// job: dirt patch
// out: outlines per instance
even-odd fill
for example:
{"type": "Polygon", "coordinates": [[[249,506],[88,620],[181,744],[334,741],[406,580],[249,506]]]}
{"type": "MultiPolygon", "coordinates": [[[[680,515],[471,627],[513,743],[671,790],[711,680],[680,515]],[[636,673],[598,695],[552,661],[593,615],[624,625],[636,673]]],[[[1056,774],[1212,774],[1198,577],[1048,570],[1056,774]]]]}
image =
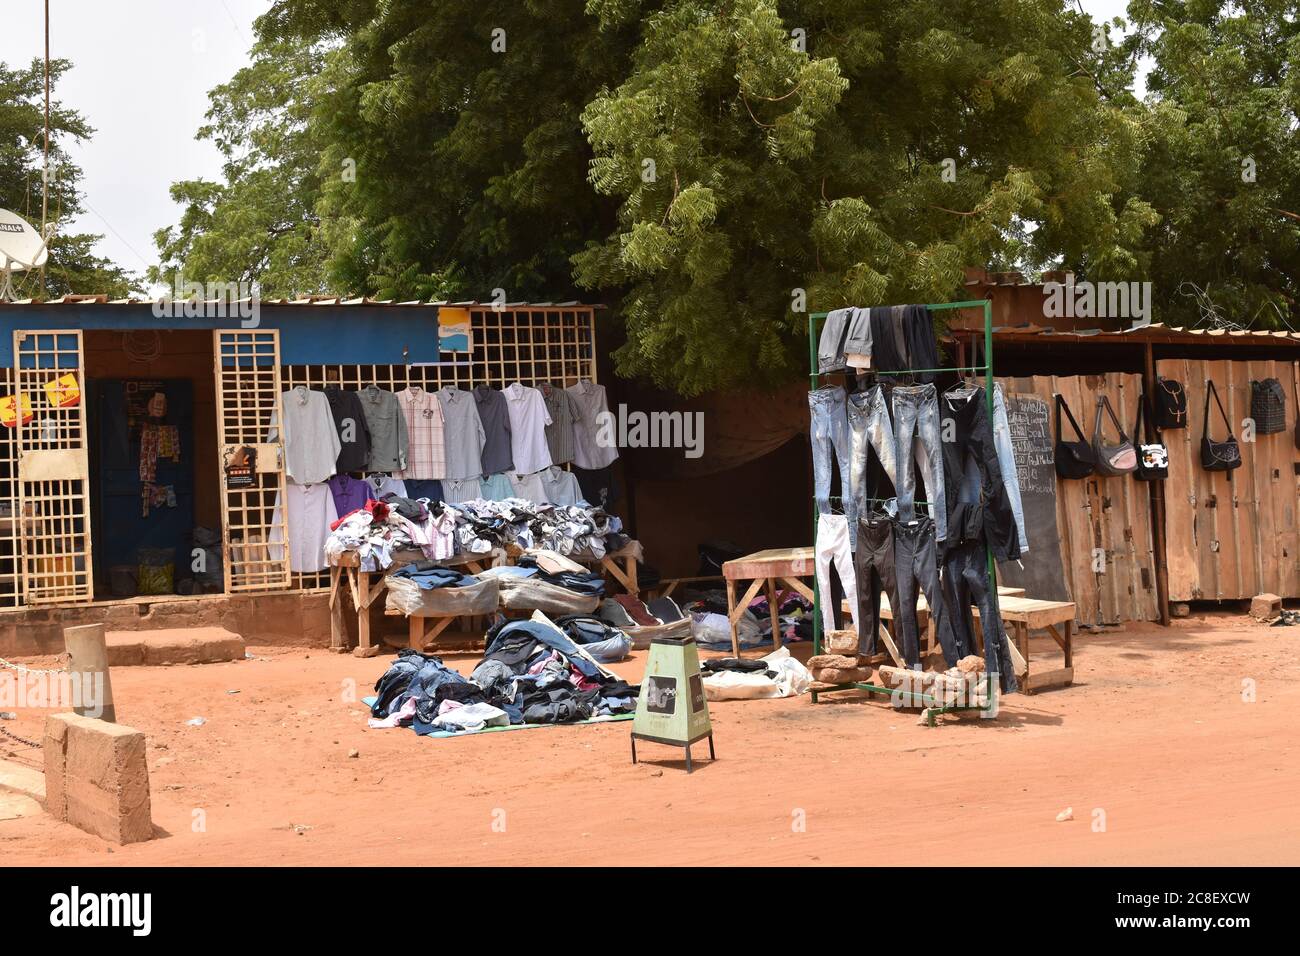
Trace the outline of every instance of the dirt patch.
{"type": "MultiPolygon", "coordinates": [[[[1169,630],[1146,625],[1077,640],[1074,688],[1006,698],[997,721],[949,715],[935,729],[916,725],[916,711],[893,712],[882,699],[857,696],[712,703],[718,758],[686,776],[677,752],[647,744],[631,766],[627,723],[537,729],[448,740],[420,739],[408,730],[370,730],[360,702],[390,661],[253,646],[254,660],[197,666],[122,668],[112,674],[119,719],[147,734],[154,818],[162,837],[119,849],[42,815],[0,821],[0,850],[9,861],[33,864],[342,864],[587,863],[606,866],[612,858],[651,864],[876,862],[882,830],[923,864],[1294,864],[1300,862],[1300,826],[1294,812],[1300,733],[1300,628],[1268,628],[1242,617],[1179,620],[1169,630]],[[1055,821],[1065,807],[1074,807],[1073,821],[1055,821]]],[[[44,714],[23,710],[5,729],[39,740],[44,714]]],[[[614,669],[631,681],[641,678],[643,653],[614,669]]],[[[0,754],[32,763],[32,754],[0,737],[0,754]]],[[[445,660],[467,674],[478,656],[464,653],[445,660]]],[[[1052,645],[1035,641],[1035,657],[1052,645]]]]}

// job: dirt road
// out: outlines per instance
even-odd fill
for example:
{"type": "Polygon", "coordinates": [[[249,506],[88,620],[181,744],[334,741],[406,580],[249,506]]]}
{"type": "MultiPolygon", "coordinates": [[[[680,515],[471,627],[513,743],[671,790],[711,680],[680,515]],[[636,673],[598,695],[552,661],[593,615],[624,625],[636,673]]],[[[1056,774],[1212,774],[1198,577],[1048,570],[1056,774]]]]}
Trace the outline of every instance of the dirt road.
{"type": "MultiPolygon", "coordinates": [[[[1179,621],[1169,630],[1148,626],[1078,640],[1074,688],[1007,698],[998,721],[949,715],[935,728],[918,727],[915,712],[894,713],[879,699],[754,701],[711,704],[719,760],[687,777],[672,751],[646,744],[642,757],[663,762],[630,765],[627,723],[537,729],[445,740],[421,739],[408,730],[370,730],[360,702],[388,661],[253,647],[257,659],[219,665],[118,669],[112,674],[119,719],[147,733],[157,840],[119,849],[41,814],[0,822],[0,856],[15,864],[667,864],[1300,864],[1300,661],[1300,627],[1267,628],[1237,616],[1179,621]],[[195,715],[207,718],[200,728],[184,725],[195,715]],[[1075,819],[1055,821],[1067,806],[1075,819]]],[[[24,710],[7,728],[38,736],[42,714],[24,710]]],[[[639,680],[644,655],[614,669],[639,680]]],[[[477,658],[463,655],[447,661],[467,673],[477,658]]],[[[32,758],[0,738],[0,755],[32,758]]]]}

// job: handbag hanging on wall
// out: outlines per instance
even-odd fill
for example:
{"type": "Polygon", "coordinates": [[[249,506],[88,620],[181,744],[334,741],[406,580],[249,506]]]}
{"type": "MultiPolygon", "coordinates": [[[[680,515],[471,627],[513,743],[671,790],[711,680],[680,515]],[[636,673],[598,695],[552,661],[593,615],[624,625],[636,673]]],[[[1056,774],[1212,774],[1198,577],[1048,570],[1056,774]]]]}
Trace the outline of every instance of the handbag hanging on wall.
{"type": "Polygon", "coordinates": [[[1256,435],[1277,433],[1285,430],[1285,402],[1284,391],[1279,380],[1275,378],[1269,378],[1258,381],[1252,380],[1251,416],[1255,423],[1255,431],[1256,435]]]}
{"type": "Polygon", "coordinates": [[[1173,379],[1157,378],[1157,389],[1154,416],[1154,424],[1158,430],[1187,428],[1188,422],[1186,393],[1181,383],[1173,379]]]}
{"type": "Polygon", "coordinates": [[[1125,434],[1107,396],[1101,395],[1097,400],[1092,443],[1095,461],[1095,467],[1098,474],[1110,476],[1118,476],[1132,473],[1137,468],[1137,454],[1133,444],[1125,434]],[[1118,434],[1120,441],[1115,445],[1108,445],[1103,442],[1103,410],[1108,415],[1118,434]]]}
{"type": "Polygon", "coordinates": [[[1208,471],[1231,471],[1241,466],[1242,462],[1239,445],[1231,430],[1231,424],[1222,405],[1213,381],[1207,380],[1203,434],[1201,445],[1201,457],[1203,468],[1208,471]],[[1215,441],[1209,437],[1209,403],[1212,394],[1228,433],[1224,441],[1215,441]]]}
{"type": "Polygon", "coordinates": [[[1055,446],[1055,465],[1058,475],[1064,479],[1079,479],[1086,478],[1094,472],[1094,453],[1092,447],[1085,438],[1063,397],[1057,393],[1055,397],[1055,411],[1057,440],[1055,446]],[[1061,413],[1063,409],[1079,440],[1074,442],[1063,441],[1061,413]]]}
{"type": "Polygon", "coordinates": [[[1142,426],[1146,397],[1144,393],[1139,397],[1137,416],[1134,431],[1134,440],[1137,444],[1137,466],[1134,473],[1135,479],[1147,481],[1168,479],[1168,451],[1165,445],[1157,443],[1149,444],[1142,441],[1144,436],[1142,426]]]}

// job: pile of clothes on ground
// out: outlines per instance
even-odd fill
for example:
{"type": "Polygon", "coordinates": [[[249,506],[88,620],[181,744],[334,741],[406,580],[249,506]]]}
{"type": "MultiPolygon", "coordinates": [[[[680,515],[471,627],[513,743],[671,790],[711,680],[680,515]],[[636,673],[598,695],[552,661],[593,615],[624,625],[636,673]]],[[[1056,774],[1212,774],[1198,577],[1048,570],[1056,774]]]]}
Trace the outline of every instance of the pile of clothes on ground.
{"type": "Polygon", "coordinates": [[[708,700],[784,698],[804,694],[812,683],[812,674],[783,647],[760,659],[748,659],[728,657],[701,660],[703,682],[708,700]]]}
{"type": "Polygon", "coordinates": [[[468,678],[447,667],[440,658],[405,648],[375,686],[377,696],[371,710],[370,727],[411,726],[418,734],[471,732],[507,725],[571,723],[597,717],[611,717],[634,712],[639,689],[602,668],[591,653],[601,642],[611,640],[599,619],[551,622],[540,614],[531,620],[502,622],[488,631],[486,653],[468,678]],[[591,638],[582,651],[577,642],[591,638]]]}
{"type": "MultiPolygon", "coordinates": [[[[692,617],[692,631],[698,645],[707,649],[730,649],[732,645],[726,594],[720,590],[703,591],[694,599],[684,604],[683,609],[692,617]]],[[[812,603],[793,589],[779,589],[777,593],[778,619],[783,644],[812,639],[812,603]]],[[[753,599],[737,621],[737,634],[740,648],[752,648],[774,643],[768,601],[764,594],[753,599]]]]}
{"type": "Polygon", "coordinates": [[[430,560],[444,560],[458,554],[485,554],[512,544],[522,548],[543,548],[589,560],[623,548],[630,540],[622,531],[621,520],[597,506],[539,504],[515,498],[498,501],[477,499],[452,505],[423,499],[409,499],[390,493],[334,521],[324,549],[332,562],[343,552],[357,552],[363,571],[385,570],[392,565],[395,551],[417,550],[430,560]]]}

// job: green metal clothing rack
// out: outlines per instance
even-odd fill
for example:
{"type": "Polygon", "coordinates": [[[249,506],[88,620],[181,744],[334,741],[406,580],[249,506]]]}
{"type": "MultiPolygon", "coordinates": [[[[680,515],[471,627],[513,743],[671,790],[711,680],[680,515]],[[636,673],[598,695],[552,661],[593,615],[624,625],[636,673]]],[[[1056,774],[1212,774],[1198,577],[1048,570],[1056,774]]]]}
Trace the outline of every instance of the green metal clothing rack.
{"type": "MultiPolygon", "coordinates": [[[[988,706],[946,705],[931,695],[918,692],[905,692],[865,682],[854,682],[834,685],[811,691],[812,703],[817,703],[819,694],[831,691],[854,689],[901,698],[899,706],[923,707],[929,726],[934,726],[936,716],[946,712],[978,710],[996,714],[997,681],[990,675],[987,675],[988,706]]],[[[924,373],[963,372],[984,373],[987,411],[992,422],[994,405],[992,305],[989,299],[927,304],[926,308],[932,312],[981,307],[984,318],[984,364],[977,366],[960,366],[932,369],[915,369],[893,372],[875,371],[876,376],[905,375],[924,373]]],[[[811,388],[815,390],[820,387],[821,376],[818,370],[818,346],[820,326],[828,316],[828,312],[809,313],[808,322],[811,388]]],[[[821,654],[822,632],[821,597],[817,581],[814,575],[813,638],[813,655],[821,654]]],[[[996,608],[998,602],[995,558],[986,540],[986,550],[989,579],[990,599],[996,608]]],[[[813,509],[814,543],[818,518],[817,506],[814,500],[813,509]]],[[[853,609],[853,620],[857,625],[858,609],[853,609]]],[[[841,475],[841,491],[846,477],[841,475]]]]}

